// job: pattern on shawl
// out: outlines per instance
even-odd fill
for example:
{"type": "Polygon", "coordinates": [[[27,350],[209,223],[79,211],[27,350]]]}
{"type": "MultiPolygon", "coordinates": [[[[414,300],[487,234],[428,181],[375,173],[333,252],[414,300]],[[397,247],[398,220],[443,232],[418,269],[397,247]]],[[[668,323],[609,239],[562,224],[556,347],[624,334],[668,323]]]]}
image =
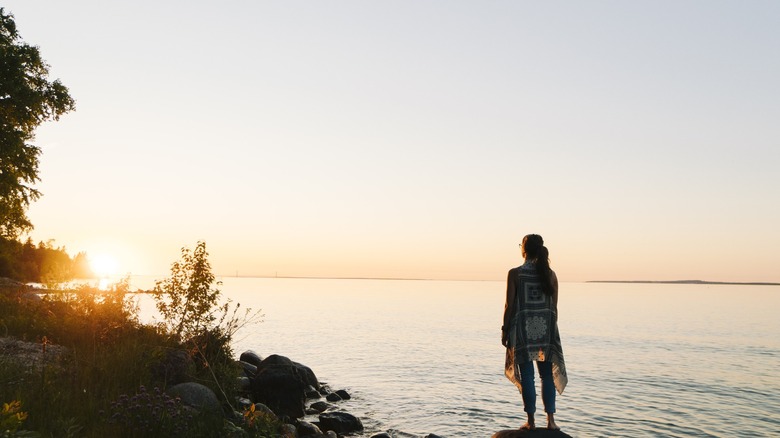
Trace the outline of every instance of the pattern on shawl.
{"type": "Polygon", "coordinates": [[[512,316],[510,324],[505,367],[505,375],[521,390],[519,366],[529,361],[552,361],[554,383],[558,392],[562,393],[567,383],[567,379],[561,342],[557,324],[557,316],[552,307],[552,298],[544,294],[540,276],[537,275],[535,264],[527,263],[515,270],[515,312],[512,316]]]}

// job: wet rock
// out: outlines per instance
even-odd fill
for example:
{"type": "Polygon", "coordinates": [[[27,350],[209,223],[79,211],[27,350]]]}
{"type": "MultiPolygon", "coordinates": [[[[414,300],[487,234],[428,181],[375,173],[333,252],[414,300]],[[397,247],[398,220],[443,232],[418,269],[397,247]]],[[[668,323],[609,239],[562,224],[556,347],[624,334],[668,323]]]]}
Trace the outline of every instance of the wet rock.
{"type": "Polygon", "coordinates": [[[373,435],[372,434],[370,438],[391,438],[393,437],[389,434],[385,432],[381,432],[383,433],[378,433],[373,435]]]}
{"type": "Polygon", "coordinates": [[[319,415],[319,424],[321,429],[329,431],[333,431],[339,434],[348,434],[363,431],[363,425],[359,418],[345,412],[331,412],[329,413],[324,413],[319,415]]]}
{"type": "Polygon", "coordinates": [[[318,413],[321,413],[327,410],[335,407],[334,405],[321,401],[311,403],[310,408],[318,413]]]}
{"type": "Polygon", "coordinates": [[[317,378],[312,369],[304,365],[297,362],[293,362],[293,366],[297,367],[299,372],[303,378],[305,383],[317,389],[320,385],[317,378]]]}
{"type": "Polygon", "coordinates": [[[307,387],[296,366],[288,359],[282,356],[272,355],[261,362],[256,375],[252,381],[252,394],[255,400],[268,406],[281,417],[291,418],[299,418],[304,416],[305,391],[307,387]]]}
{"type": "Polygon", "coordinates": [[[342,400],[347,400],[351,399],[351,398],[350,394],[346,391],[342,389],[335,392],[342,400]]]}
{"type": "Polygon", "coordinates": [[[551,430],[544,428],[537,428],[533,430],[516,429],[499,431],[492,435],[492,438],[572,438],[571,436],[558,430],[551,430]]]}
{"type": "Polygon", "coordinates": [[[342,399],[338,394],[334,392],[326,395],[326,400],[329,401],[334,402],[341,401],[342,399]]]}
{"type": "Polygon", "coordinates": [[[309,399],[318,399],[322,397],[320,393],[316,388],[311,385],[309,385],[305,392],[306,398],[309,399]]]}

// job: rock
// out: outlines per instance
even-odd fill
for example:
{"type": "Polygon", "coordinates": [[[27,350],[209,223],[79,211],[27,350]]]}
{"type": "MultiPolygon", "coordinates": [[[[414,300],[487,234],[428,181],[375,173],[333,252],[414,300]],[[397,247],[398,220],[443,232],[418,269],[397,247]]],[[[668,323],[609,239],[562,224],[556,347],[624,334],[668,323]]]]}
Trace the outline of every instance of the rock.
{"type": "Polygon", "coordinates": [[[242,361],[238,361],[239,365],[241,366],[244,371],[245,375],[250,378],[254,377],[257,373],[258,370],[256,366],[250,363],[242,361]]]}
{"type": "Polygon", "coordinates": [[[247,392],[251,390],[251,381],[249,377],[243,376],[241,376],[237,378],[237,386],[240,392],[247,392]]]}
{"type": "Polygon", "coordinates": [[[279,419],[278,418],[276,414],[267,406],[261,403],[256,403],[254,404],[255,408],[255,412],[260,412],[266,415],[275,420],[279,419]]]}
{"type": "Polygon", "coordinates": [[[246,398],[242,397],[237,397],[236,400],[237,407],[243,410],[247,409],[253,404],[252,401],[246,398]]]}
{"type": "Polygon", "coordinates": [[[334,393],[327,394],[326,399],[328,401],[334,402],[341,401],[342,399],[338,394],[334,392],[334,393]]]}
{"type": "Polygon", "coordinates": [[[318,413],[321,413],[331,408],[334,408],[335,406],[331,404],[321,401],[311,403],[310,408],[314,410],[318,413]]]}
{"type": "Polygon", "coordinates": [[[332,412],[328,413],[319,414],[319,420],[320,428],[324,430],[336,432],[338,434],[348,434],[362,431],[363,427],[362,422],[357,417],[345,412],[332,412]]]}
{"type": "Polygon", "coordinates": [[[372,435],[371,436],[370,438],[391,438],[393,437],[389,434],[385,432],[381,432],[383,433],[380,433],[372,435]]]}
{"type": "Polygon", "coordinates": [[[330,388],[327,384],[323,383],[320,384],[319,390],[320,394],[324,396],[332,392],[330,388]]]}
{"type": "Polygon", "coordinates": [[[332,431],[327,431],[326,436],[329,438],[338,438],[338,434],[336,432],[332,431]]]}
{"type": "Polygon", "coordinates": [[[544,428],[537,428],[533,430],[516,429],[499,431],[492,435],[492,438],[572,438],[571,436],[558,430],[551,430],[544,428]]]}
{"type": "Polygon", "coordinates": [[[252,393],[254,400],[265,404],[281,417],[291,418],[299,418],[305,415],[304,407],[306,385],[297,368],[290,360],[282,356],[272,355],[262,361],[252,382],[252,393]]]}
{"type": "Polygon", "coordinates": [[[167,391],[171,397],[179,397],[183,403],[194,408],[201,413],[218,414],[222,413],[221,407],[219,401],[214,393],[210,388],[195,382],[185,382],[170,387],[167,391]]]}
{"type": "Polygon", "coordinates": [[[55,362],[68,351],[65,347],[49,343],[45,344],[33,342],[25,342],[12,337],[0,337],[0,357],[4,361],[9,361],[27,368],[33,371],[40,371],[47,364],[55,362]]]}
{"type": "Polygon", "coordinates": [[[314,387],[314,388],[318,388],[320,385],[317,378],[312,369],[304,365],[297,362],[293,362],[293,365],[297,367],[303,378],[306,383],[314,387]]]}
{"type": "Polygon", "coordinates": [[[295,426],[291,424],[283,424],[281,428],[281,432],[283,437],[288,438],[297,438],[298,436],[297,430],[295,426]]]}
{"type": "Polygon", "coordinates": [[[342,389],[335,392],[342,400],[347,400],[351,399],[351,396],[346,391],[342,389]]]}
{"type": "Polygon", "coordinates": [[[300,421],[298,425],[297,429],[299,436],[303,437],[314,436],[319,436],[323,435],[322,431],[315,425],[311,423],[303,421],[300,421]]]}
{"type": "Polygon", "coordinates": [[[438,435],[434,434],[433,435],[432,433],[427,435],[423,438],[443,438],[438,435]]]}
{"type": "Polygon", "coordinates": [[[260,364],[263,360],[258,354],[251,350],[247,350],[241,354],[239,360],[253,365],[256,367],[260,367],[260,364]]]}
{"type": "Polygon", "coordinates": [[[321,398],[321,395],[318,390],[314,387],[310,385],[309,385],[305,392],[305,395],[307,399],[317,399],[321,398]]]}

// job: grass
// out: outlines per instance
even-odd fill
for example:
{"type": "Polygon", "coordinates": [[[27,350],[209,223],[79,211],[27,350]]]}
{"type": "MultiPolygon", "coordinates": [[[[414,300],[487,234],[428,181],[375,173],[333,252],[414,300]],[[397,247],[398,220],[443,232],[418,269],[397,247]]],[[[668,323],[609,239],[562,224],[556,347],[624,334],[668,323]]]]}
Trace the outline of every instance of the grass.
{"type": "MultiPolygon", "coordinates": [[[[40,343],[42,351],[49,343],[67,347],[67,352],[37,368],[7,356],[0,356],[0,403],[19,402],[26,417],[15,433],[8,428],[8,436],[73,437],[135,437],[176,436],[164,423],[174,424],[170,412],[163,412],[169,401],[159,397],[147,403],[135,416],[117,423],[117,412],[126,415],[131,398],[147,397],[157,389],[162,393],[170,386],[183,380],[198,382],[212,388],[227,412],[231,412],[238,389],[236,383],[240,370],[235,363],[230,345],[231,334],[214,327],[182,342],[161,326],[145,325],[138,321],[136,308],[124,282],[104,292],[86,286],[37,299],[26,298],[22,289],[0,289],[0,335],[40,343]],[[153,410],[155,402],[162,405],[157,411],[153,410]],[[27,435],[22,431],[33,431],[38,434],[27,435]]],[[[223,418],[204,418],[200,414],[185,436],[202,437],[241,436],[254,437],[278,436],[279,425],[272,421],[225,423],[223,418]]]]}

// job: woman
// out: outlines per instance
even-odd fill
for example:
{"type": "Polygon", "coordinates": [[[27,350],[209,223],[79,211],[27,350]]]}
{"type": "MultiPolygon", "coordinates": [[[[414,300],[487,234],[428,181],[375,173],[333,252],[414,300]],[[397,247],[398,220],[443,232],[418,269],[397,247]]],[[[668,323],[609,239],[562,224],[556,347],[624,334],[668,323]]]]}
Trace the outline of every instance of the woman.
{"type": "Polygon", "coordinates": [[[562,349],[557,323],[558,282],[555,272],[551,270],[549,263],[549,254],[540,235],[531,234],[524,237],[521,245],[524,264],[509,271],[507,282],[507,292],[502,330],[502,342],[506,349],[505,374],[520,390],[528,420],[521,428],[528,429],[535,429],[536,392],[534,382],[533,362],[537,362],[537,366],[542,382],[542,398],[547,418],[547,429],[559,429],[554,420],[556,389],[561,394],[566,386],[567,380],[562,349]]]}

